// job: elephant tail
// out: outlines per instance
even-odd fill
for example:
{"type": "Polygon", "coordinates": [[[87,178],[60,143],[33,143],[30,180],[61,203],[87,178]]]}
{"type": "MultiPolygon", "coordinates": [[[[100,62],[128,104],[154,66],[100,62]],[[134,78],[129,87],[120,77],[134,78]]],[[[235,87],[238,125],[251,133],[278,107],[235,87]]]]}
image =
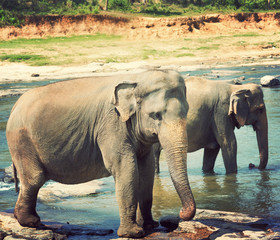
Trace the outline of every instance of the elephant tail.
{"type": "Polygon", "coordinates": [[[13,170],[14,178],[15,186],[15,190],[18,194],[19,190],[19,182],[17,176],[17,171],[15,166],[13,162],[13,170]]]}

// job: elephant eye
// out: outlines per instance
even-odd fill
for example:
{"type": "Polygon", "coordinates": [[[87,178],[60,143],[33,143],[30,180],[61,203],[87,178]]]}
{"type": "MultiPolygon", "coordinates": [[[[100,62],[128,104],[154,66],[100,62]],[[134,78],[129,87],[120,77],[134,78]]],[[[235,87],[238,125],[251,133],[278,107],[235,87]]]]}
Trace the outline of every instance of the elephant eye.
{"type": "Polygon", "coordinates": [[[149,116],[155,120],[161,120],[162,118],[162,116],[160,112],[152,112],[154,113],[150,113],[149,116]]]}

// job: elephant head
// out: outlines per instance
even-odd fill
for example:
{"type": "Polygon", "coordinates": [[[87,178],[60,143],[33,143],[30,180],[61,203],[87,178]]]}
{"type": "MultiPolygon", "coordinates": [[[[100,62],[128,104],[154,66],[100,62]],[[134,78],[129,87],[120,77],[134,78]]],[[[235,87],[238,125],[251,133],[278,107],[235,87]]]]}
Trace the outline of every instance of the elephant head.
{"type": "Polygon", "coordinates": [[[265,169],[268,161],[268,125],[267,120],[266,109],[263,98],[263,93],[260,86],[253,84],[248,84],[245,89],[238,90],[232,93],[230,99],[229,115],[231,115],[236,127],[239,128],[245,125],[253,125],[253,128],[256,132],[259,150],[260,158],[260,162],[259,169],[265,169]]]}
{"type": "Polygon", "coordinates": [[[196,209],[195,202],[189,184],[187,173],[186,159],[187,155],[187,142],[186,117],[188,109],[188,105],[186,101],[186,90],[184,80],[176,71],[163,71],[155,70],[145,72],[134,83],[122,83],[116,86],[114,96],[113,102],[119,114],[122,121],[127,123],[132,128],[137,140],[145,145],[151,145],[156,142],[160,142],[167,155],[167,159],[169,171],[176,190],[181,200],[183,207],[180,213],[181,218],[188,221],[194,217],[196,209]]]}

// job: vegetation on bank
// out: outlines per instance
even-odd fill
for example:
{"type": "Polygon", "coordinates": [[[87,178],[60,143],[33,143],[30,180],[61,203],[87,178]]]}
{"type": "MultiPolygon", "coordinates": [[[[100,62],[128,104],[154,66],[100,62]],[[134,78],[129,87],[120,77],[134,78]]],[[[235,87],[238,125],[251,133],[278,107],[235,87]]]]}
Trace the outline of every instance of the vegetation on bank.
{"type": "Polygon", "coordinates": [[[157,16],[186,15],[213,13],[219,12],[220,13],[258,11],[266,11],[270,9],[275,10],[280,9],[280,1],[275,0],[270,2],[270,0],[0,0],[0,27],[8,25],[20,26],[23,22],[24,16],[29,15],[45,15],[54,14],[65,15],[88,14],[97,14],[103,10],[114,11],[119,11],[127,13],[157,16]]]}

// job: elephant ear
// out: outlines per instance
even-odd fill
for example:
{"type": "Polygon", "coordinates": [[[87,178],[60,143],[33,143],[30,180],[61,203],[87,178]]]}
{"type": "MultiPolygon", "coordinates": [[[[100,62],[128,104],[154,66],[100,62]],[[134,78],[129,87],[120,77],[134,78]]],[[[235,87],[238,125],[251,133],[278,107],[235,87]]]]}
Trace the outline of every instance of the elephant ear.
{"type": "Polygon", "coordinates": [[[249,96],[250,90],[246,89],[242,89],[244,90],[239,90],[231,94],[230,101],[229,111],[228,115],[232,116],[234,119],[235,123],[238,129],[239,128],[245,125],[246,121],[250,111],[249,106],[247,99],[249,96]]]}
{"type": "Polygon", "coordinates": [[[116,86],[115,87],[113,99],[113,103],[117,110],[120,115],[122,122],[126,122],[136,111],[137,102],[136,99],[134,90],[137,85],[136,83],[121,83],[116,86]]]}

